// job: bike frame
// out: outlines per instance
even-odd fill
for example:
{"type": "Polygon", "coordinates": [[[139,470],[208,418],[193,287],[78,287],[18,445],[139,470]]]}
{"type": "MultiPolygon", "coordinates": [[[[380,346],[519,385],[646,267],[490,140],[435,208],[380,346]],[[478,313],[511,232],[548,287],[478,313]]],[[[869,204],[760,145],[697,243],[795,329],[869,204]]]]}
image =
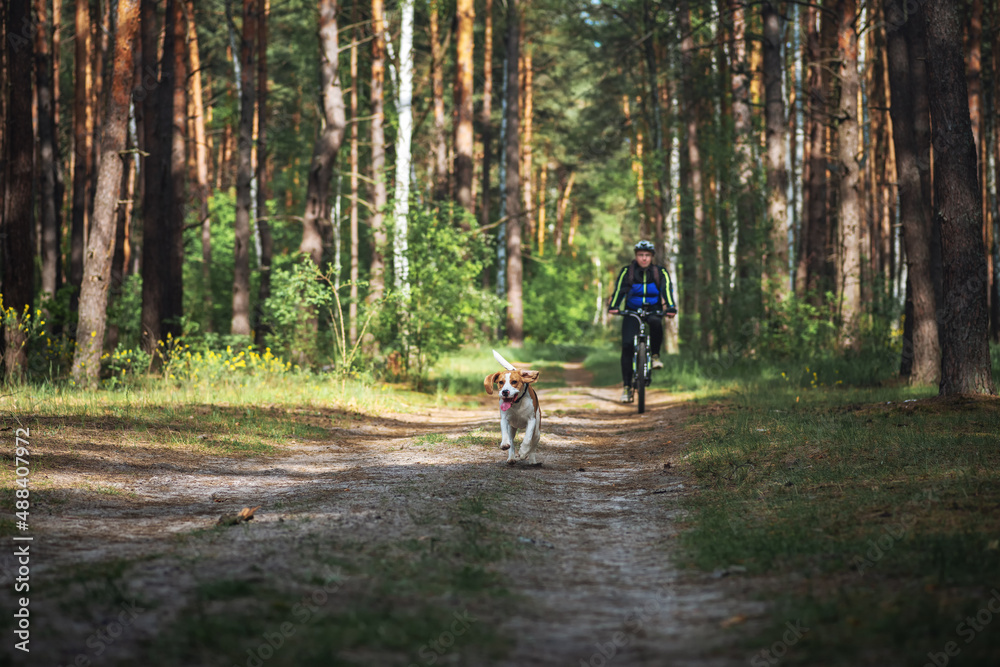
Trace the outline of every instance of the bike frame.
{"type": "Polygon", "coordinates": [[[649,317],[663,317],[663,311],[644,311],[622,310],[618,313],[624,317],[631,317],[637,320],[639,324],[639,331],[633,340],[632,381],[631,385],[634,395],[638,397],[638,412],[643,413],[645,409],[645,388],[651,384],[651,361],[649,352],[650,340],[648,321],[649,317]],[[640,361],[640,350],[643,350],[642,359],[640,361]]]}

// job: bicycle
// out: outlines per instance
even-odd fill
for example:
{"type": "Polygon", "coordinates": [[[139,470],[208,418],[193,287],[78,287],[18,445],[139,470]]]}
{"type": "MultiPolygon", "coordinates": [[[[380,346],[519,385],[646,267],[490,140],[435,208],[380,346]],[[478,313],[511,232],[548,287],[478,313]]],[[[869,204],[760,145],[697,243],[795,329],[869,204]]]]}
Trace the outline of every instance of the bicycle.
{"type": "Polygon", "coordinates": [[[634,337],[633,348],[632,377],[631,387],[633,396],[637,401],[638,415],[645,412],[645,388],[651,384],[651,375],[652,367],[649,353],[650,341],[650,335],[647,320],[651,317],[663,317],[664,313],[660,311],[654,311],[642,310],[638,311],[628,310],[621,310],[617,315],[634,317],[639,323],[639,333],[634,337]]]}

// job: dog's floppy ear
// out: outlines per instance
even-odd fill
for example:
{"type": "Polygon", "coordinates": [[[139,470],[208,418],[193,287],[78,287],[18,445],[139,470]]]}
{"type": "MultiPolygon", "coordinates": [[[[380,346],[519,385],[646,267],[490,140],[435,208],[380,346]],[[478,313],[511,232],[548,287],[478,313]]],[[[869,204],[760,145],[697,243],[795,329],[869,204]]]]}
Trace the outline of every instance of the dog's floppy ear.
{"type": "Polygon", "coordinates": [[[537,381],[539,376],[539,371],[521,370],[520,374],[525,383],[532,383],[537,381]]]}
{"type": "Polygon", "coordinates": [[[486,391],[486,393],[492,395],[493,393],[493,387],[499,379],[500,373],[494,373],[485,377],[484,384],[486,391]]]}

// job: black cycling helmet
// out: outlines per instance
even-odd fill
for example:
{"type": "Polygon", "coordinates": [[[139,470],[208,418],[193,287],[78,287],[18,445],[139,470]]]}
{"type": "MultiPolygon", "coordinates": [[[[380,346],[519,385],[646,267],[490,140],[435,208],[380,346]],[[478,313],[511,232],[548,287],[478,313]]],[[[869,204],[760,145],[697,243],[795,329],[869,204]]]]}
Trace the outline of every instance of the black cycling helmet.
{"type": "Polygon", "coordinates": [[[647,251],[655,254],[655,247],[653,243],[647,240],[641,240],[635,244],[634,249],[635,252],[643,251],[647,251]]]}

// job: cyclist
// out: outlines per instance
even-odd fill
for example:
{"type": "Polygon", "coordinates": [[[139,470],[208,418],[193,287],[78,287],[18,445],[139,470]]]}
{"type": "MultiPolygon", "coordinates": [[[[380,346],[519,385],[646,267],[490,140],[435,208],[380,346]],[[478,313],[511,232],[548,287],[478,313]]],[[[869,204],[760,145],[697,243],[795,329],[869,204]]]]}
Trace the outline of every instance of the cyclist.
{"type": "MultiPolygon", "coordinates": [[[[635,259],[621,270],[615,284],[615,289],[608,306],[608,313],[618,314],[623,306],[629,310],[663,311],[668,318],[676,317],[677,311],[673,296],[673,285],[666,269],[653,263],[655,247],[650,241],[642,240],[634,245],[635,259]]],[[[622,324],[622,342],[621,367],[624,386],[621,401],[626,403],[631,401],[632,359],[634,351],[634,339],[638,332],[639,323],[633,317],[624,317],[622,324]]],[[[661,318],[652,318],[648,320],[653,369],[664,367],[658,356],[664,338],[661,318]]]]}

